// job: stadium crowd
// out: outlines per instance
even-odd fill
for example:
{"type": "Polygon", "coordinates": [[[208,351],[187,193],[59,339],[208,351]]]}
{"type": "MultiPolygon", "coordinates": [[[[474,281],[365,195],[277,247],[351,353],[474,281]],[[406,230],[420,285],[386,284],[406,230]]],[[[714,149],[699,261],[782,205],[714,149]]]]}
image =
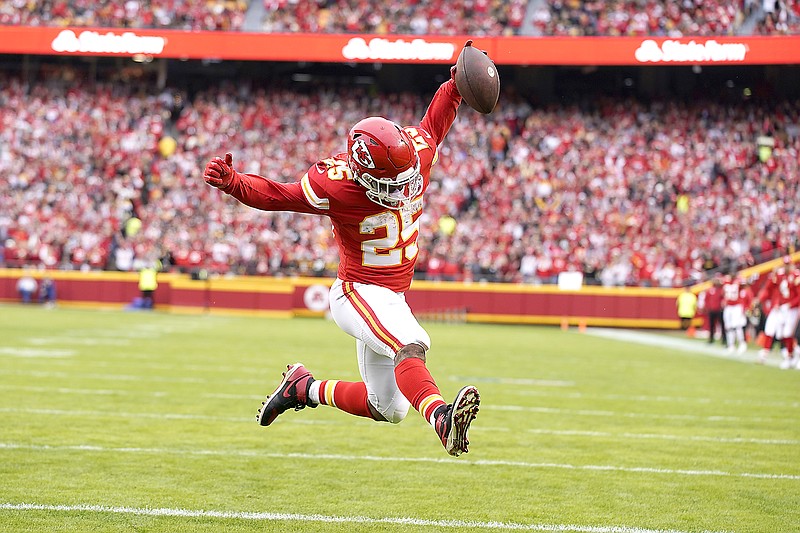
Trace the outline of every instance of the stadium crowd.
{"type": "Polygon", "coordinates": [[[201,30],[235,31],[241,30],[249,3],[245,0],[127,0],[123,2],[110,0],[47,0],[41,1],[11,0],[0,3],[0,24],[6,25],[107,27],[134,28],[170,28],[196,31],[201,30]]]}
{"type": "Polygon", "coordinates": [[[690,35],[732,35],[744,20],[753,3],[742,0],[733,2],[716,0],[695,1],[689,0],[674,2],[651,0],[616,0],[608,2],[598,1],[547,0],[545,4],[533,14],[534,26],[544,35],[594,36],[598,35],[631,36],[660,35],[674,37],[690,35]]]}
{"type": "Polygon", "coordinates": [[[385,8],[377,10],[370,0],[314,0],[308,1],[264,0],[266,14],[263,23],[263,31],[274,32],[295,31],[308,32],[349,33],[404,34],[462,35],[482,36],[489,35],[519,35],[526,13],[528,0],[437,0],[402,2],[388,2],[385,8]]]}
{"type": "MultiPolygon", "coordinates": [[[[536,108],[508,94],[497,112],[486,118],[464,107],[442,148],[422,220],[419,276],[431,279],[467,279],[552,284],[563,271],[583,271],[587,284],[676,286],[701,278],[709,268],[744,265],[797,246],[800,136],[800,104],[786,101],[779,105],[660,102],[649,104],[617,99],[536,108]]],[[[339,260],[327,221],[318,217],[254,211],[232,202],[218,202],[199,177],[206,159],[232,150],[239,169],[283,181],[298,180],[310,165],[308,154],[337,153],[349,127],[365,115],[380,114],[404,124],[415,124],[424,112],[427,97],[404,93],[376,97],[348,88],[319,87],[304,94],[291,89],[249,90],[222,85],[206,89],[190,99],[173,90],[153,94],[140,87],[100,84],[91,88],[52,81],[31,86],[13,78],[0,89],[0,172],[9,182],[0,202],[0,263],[14,267],[32,265],[47,268],[137,270],[159,258],[167,269],[262,275],[331,275],[339,260]]]]}
{"type": "Polygon", "coordinates": [[[764,17],[760,19],[755,31],[755,33],[763,35],[788,34],[796,34],[800,33],[800,0],[764,0],[764,17]]]}
{"type": "MultiPolygon", "coordinates": [[[[603,1],[547,0],[532,9],[530,26],[525,25],[529,9],[529,0],[416,0],[401,2],[393,1],[378,9],[368,0],[255,0],[264,9],[260,27],[249,27],[251,31],[398,34],[461,35],[484,36],[517,35],[535,32],[545,36],[648,35],[676,37],[731,35],[739,31],[744,21],[758,10],[759,16],[754,32],[758,34],[795,34],[800,32],[800,0],[683,0],[676,2],[660,0],[625,0],[603,1]]],[[[79,0],[49,0],[45,1],[11,0],[0,4],[0,24],[9,25],[91,26],[133,28],[169,28],[189,30],[243,31],[248,9],[257,6],[248,0],[128,0],[124,2],[79,0]]]]}

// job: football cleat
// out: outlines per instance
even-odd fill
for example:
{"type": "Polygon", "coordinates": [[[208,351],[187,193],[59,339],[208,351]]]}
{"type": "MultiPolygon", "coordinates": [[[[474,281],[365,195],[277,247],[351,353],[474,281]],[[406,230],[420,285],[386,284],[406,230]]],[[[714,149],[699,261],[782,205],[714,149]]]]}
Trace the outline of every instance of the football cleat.
{"type": "Polygon", "coordinates": [[[287,366],[287,371],[283,373],[283,379],[276,389],[266,398],[256,416],[260,426],[268,426],[281,414],[290,409],[300,410],[308,406],[315,409],[316,405],[309,402],[308,393],[310,386],[314,379],[312,375],[300,362],[287,366]]]}
{"type": "Polygon", "coordinates": [[[737,352],[739,354],[744,354],[747,350],[747,344],[742,342],[738,345],[737,352]]]}
{"type": "Polygon", "coordinates": [[[477,415],[479,409],[480,397],[478,390],[473,386],[465,386],[460,390],[452,404],[439,408],[440,412],[436,414],[434,427],[440,439],[448,454],[455,456],[468,452],[468,430],[471,423],[477,415]]]}

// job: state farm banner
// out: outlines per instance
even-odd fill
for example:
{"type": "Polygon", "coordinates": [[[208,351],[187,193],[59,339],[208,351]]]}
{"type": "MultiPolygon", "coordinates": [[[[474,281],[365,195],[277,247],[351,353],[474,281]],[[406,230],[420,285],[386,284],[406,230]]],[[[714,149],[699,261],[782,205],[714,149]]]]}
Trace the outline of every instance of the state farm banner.
{"type": "MultiPolygon", "coordinates": [[[[281,34],[234,32],[189,32],[174,30],[0,26],[0,53],[14,54],[124,56],[143,55],[168,58],[330,62],[454,63],[468,36],[430,36],[323,34],[281,34]]],[[[686,37],[677,39],[657,37],[488,37],[475,39],[475,46],[487,51],[497,64],[516,65],[577,65],[800,64],[800,36],[750,37],[686,37]]]]}

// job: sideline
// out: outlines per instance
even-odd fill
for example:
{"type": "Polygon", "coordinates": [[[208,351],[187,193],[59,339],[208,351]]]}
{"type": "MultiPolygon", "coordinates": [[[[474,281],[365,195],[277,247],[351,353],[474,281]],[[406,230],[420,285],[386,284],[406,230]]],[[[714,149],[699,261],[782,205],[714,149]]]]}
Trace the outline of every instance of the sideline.
{"type": "Polygon", "coordinates": [[[717,344],[710,345],[707,341],[700,339],[692,339],[669,336],[662,333],[653,333],[642,331],[608,328],[587,328],[585,334],[616,340],[666,348],[687,353],[700,354],[726,360],[750,364],[759,364],[764,366],[779,367],[781,360],[780,353],[773,350],[765,363],[758,363],[757,351],[749,348],[744,354],[729,353],[721,346],[717,344]]]}

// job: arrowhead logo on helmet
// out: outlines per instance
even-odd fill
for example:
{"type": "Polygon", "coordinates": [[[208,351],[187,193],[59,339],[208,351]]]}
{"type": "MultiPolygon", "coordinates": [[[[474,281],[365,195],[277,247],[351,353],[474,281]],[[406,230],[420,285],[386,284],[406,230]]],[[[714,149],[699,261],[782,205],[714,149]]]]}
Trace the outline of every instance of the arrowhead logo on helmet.
{"type": "Polygon", "coordinates": [[[354,142],[351,151],[351,157],[360,165],[366,168],[375,168],[375,164],[364,139],[359,139],[354,142]]]}

